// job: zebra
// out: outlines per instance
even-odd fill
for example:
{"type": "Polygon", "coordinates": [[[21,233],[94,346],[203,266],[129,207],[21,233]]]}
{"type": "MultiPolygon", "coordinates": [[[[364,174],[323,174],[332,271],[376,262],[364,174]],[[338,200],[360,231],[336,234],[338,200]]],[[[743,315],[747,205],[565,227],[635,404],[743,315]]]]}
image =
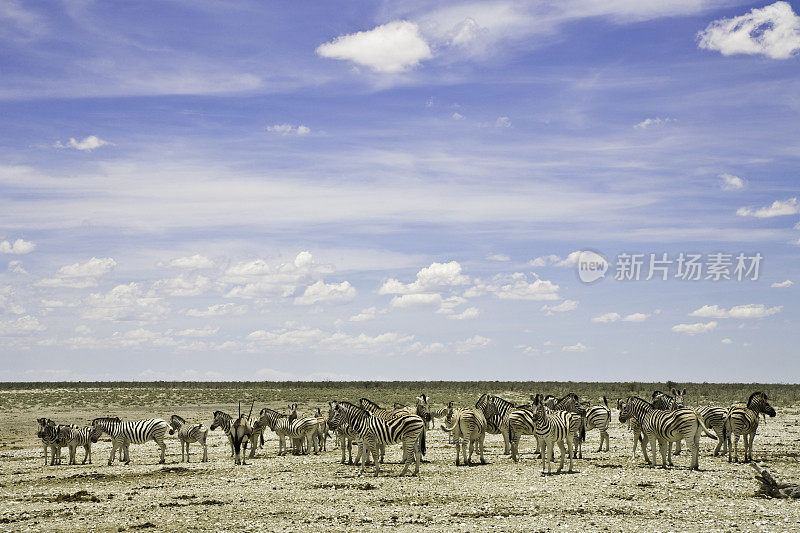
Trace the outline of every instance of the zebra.
{"type": "Polygon", "coordinates": [[[80,464],[86,464],[88,458],[89,465],[92,463],[91,454],[91,444],[97,442],[102,434],[102,429],[95,427],[85,427],[79,428],[63,425],[59,426],[60,440],[64,442],[69,449],[69,465],[76,465],[76,452],[78,446],[82,446],[85,451],[83,462],[80,464]]]}
{"type": "Polygon", "coordinates": [[[321,408],[317,407],[314,416],[317,419],[318,425],[313,437],[318,443],[318,447],[320,451],[327,451],[326,443],[329,435],[328,424],[328,418],[324,416],[321,411],[321,408]]]}
{"type": "Polygon", "coordinates": [[[179,440],[181,444],[181,462],[184,462],[184,447],[185,449],[186,462],[190,462],[189,451],[189,447],[190,443],[197,442],[203,447],[203,455],[202,462],[208,462],[207,451],[207,446],[206,442],[209,429],[202,423],[187,425],[185,420],[178,415],[172,415],[170,422],[170,426],[169,434],[172,435],[177,432],[179,440]]]}
{"type": "Polygon", "coordinates": [[[603,451],[603,442],[606,444],[605,451],[609,451],[610,443],[610,438],[607,431],[609,424],[611,415],[606,396],[602,396],[603,405],[594,405],[578,406],[578,410],[584,413],[581,419],[581,431],[576,435],[575,444],[575,452],[576,456],[582,458],[582,445],[585,437],[585,433],[597,428],[600,433],[600,444],[597,452],[603,451]]]}
{"type": "MultiPolygon", "coordinates": [[[[409,409],[405,407],[389,409],[380,407],[378,404],[366,398],[359,399],[360,407],[375,416],[384,420],[388,421],[400,415],[409,414],[413,414],[409,409]]],[[[385,455],[385,444],[379,441],[380,456],[380,460],[383,464],[385,455]]],[[[402,462],[405,462],[407,458],[405,454],[406,452],[404,447],[402,462]]]]}
{"type": "MultiPolygon", "coordinates": [[[[464,464],[468,465],[472,464],[471,458],[475,447],[478,451],[481,464],[486,464],[484,453],[484,445],[487,422],[482,408],[455,409],[451,400],[448,405],[448,411],[445,417],[445,423],[440,427],[447,432],[452,432],[453,438],[456,445],[456,466],[460,466],[460,456],[463,449],[464,464]],[[469,444],[469,455],[467,455],[467,444],[469,444]]],[[[491,414],[496,414],[496,408],[493,403],[489,401],[488,410],[491,414]]]]}
{"type": "Polygon", "coordinates": [[[632,417],[637,419],[640,424],[652,447],[652,458],[651,467],[656,467],[656,441],[658,441],[662,459],[662,468],[667,468],[667,458],[669,458],[669,466],[673,465],[671,455],[667,454],[667,443],[685,439],[689,445],[692,452],[690,469],[699,470],[699,462],[698,458],[699,442],[702,433],[716,440],[715,436],[709,433],[701,418],[692,408],[681,408],[671,411],[655,409],[651,403],[636,396],[630,396],[623,405],[618,419],[623,423],[632,417]]]}
{"type": "Polygon", "coordinates": [[[512,454],[516,455],[518,448],[518,442],[517,431],[527,430],[531,425],[542,449],[542,472],[551,473],[555,443],[559,446],[561,453],[559,466],[557,472],[563,469],[565,452],[569,457],[569,472],[573,471],[573,438],[580,425],[580,416],[566,410],[548,412],[540,394],[533,397],[533,408],[524,408],[513,411],[510,416],[509,423],[509,436],[512,440],[512,454]],[[566,450],[563,442],[566,441],[566,450]]]}
{"type": "Polygon", "coordinates": [[[478,409],[486,409],[489,402],[493,403],[497,411],[497,413],[487,418],[487,432],[491,434],[502,434],[504,441],[504,455],[511,455],[511,448],[508,430],[508,418],[509,414],[517,405],[498,396],[487,394],[483,394],[478,400],[475,405],[478,409]]]}
{"type": "MultiPolygon", "coordinates": [[[[671,390],[671,395],[657,390],[652,393],[652,403],[655,409],[671,411],[680,408],[685,407],[684,400],[687,390],[685,387],[682,391],[673,387],[671,390]]],[[[676,444],[676,449],[673,455],[680,455],[681,451],[681,441],[679,440],[676,444]]],[[[667,445],[669,446],[668,453],[672,453],[672,441],[667,445]]]]}
{"type": "Polygon", "coordinates": [[[362,457],[360,474],[363,474],[368,454],[372,455],[375,466],[375,477],[380,474],[380,462],[378,456],[378,450],[379,444],[393,444],[402,442],[404,453],[404,467],[399,476],[405,475],[412,461],[416,461],[415,469],[412,475],[416,476],[419,472],[421,457],[425,452],[425,424],[422,418],[415,414],[407,413],[399,413],[389,419],[385,419],[374,415],[361,407],[345,402],[335,402],[333,408],[334,412],[333,423],[338,426],[342,422],[349,424],[359,435],[365,446],[365,453],[362,457]]]}
{"type": "Polygon", "coordinates": [[[224,431],[228,438],[231,449],[231,457],[235,457],[235,453],[232,436],[230,430],[233,420],[232,416],[220,410],[213,411],[213,420],[210,426],[210,431],[214,431],[218,427],[224,431]]]}
{"type": "Polygon", "coordinates": [[[714,431],[718,438],[717,445],[712,455],[717,456],[721,450],[722,455],[727,455],[728,451],[727,439],[723,438],[723,428],[727,411],[725,408],[719,407],[708,406],[697,408],[696,411],[701,418],[706,426],[714,431]]]}
{"type": "MultiPolygon", "coordinates": [[[[633,432],[633,452],[632,456],[635,460],[636,454],[637,444],[640,444],[646,462],[650,462],[646,447],[645,436],[637,419],[633,418],[629,418],[627,421],[628,428],[633,432]]],[[[625,399],[618,399],[617,404],[617,408],[620,413],[623,409],[625,404],[625,399]]]]}
{"type": "Polygon", "coordinates": [[[354,430],[351,424],[341,421],[337,425],[334,421],[334,408],[335,402],[329,402],[329,408],[327,420],[327,424],[330,429],[334,430],[340,443],[342,454],[341,464],[353,464],[352,451],[352,443],[356,442],[358,446],[358,452],[355,461],[357,465],[364,452],[364,445],[359,433],[354,430]]]}
{"type": "Polygon", "coordinates": [[[37,421],[39,426],[37,431],[37,435],[42,441],[44,452],[44,465],[47,466],[47,451],[49,447],[51,451],[51,466],[61,463],[61,449],[67,445],[60,431],[62,427],[78,429],[80,426],[70,425],[60,425],[47,418],[39,418],[37,421]]]}
{"type": "MultiPolygon", "coordinates": [[[[309,442],[313,445],[314,454],[318,454],[317,442],[312,437],[318,427],[319,423],[316,417],[311,417],[292,419],[288,416],[268,408],[263,408],[260,413],[259,424],[262,426],[268,427],[279,436],[279,450],[278,455],[283,455],[289,451],[286,447],[285,438],[294,439],[309,442]]],[[[296,453],[302,453],[302,447],[300,447],[296,453]]]]}
{"type": "Polygon", "coordinates": [[[235,465],[246,465],[247,445],[253,438],[253,429],[249,417],[240,414],[238,418],[232,422],[230,429],[230,433],[235,452],[235,465]]]}
{"type": "Polygon", "coordinates": [[[112,448],[108,463],[111,467],[117,449],[121,447],[124,451],[124,464],[130,464],[129,449],[130,444],[142,444],[154,439],[160,449],[160,464],[164,464],[166,448],[164,437],[169,427],[166,421],[159,419],[150,419],[128,422],[124,422],[117,417],[95,418],[92,422],[92,427],[99,428],[110,436],[112,440],[112,448]]]}
{"type": "MultiPolygon", "coordinates": [[[[574,393],[569,393],[559,399],[552,395],[546,395],[542,401],[546,407],[554,411],[561,411],[576,412],[576,409],[579,404],[579,397],[574,393]]],[[[531,401],[535,401],[534,395],[530,395],[531,401]]]]}
{"type": "Polygon", "coordinates": [[[751,394],[746,405],[732,405],[727,411],[723,427],[723,438],[727,441],[728,461],[732,462],[732,455],[738,463],[738,443],[740,435],[744,437],[744,462],[752,461],[752,454],[753,442],[759,422],[759,414],[765,414],[775,418],[776,410],[769,404],[767,395],[760,390],[751,394]],[[731,445],[731,436],[733,436],[733,442],[731,445]]]}

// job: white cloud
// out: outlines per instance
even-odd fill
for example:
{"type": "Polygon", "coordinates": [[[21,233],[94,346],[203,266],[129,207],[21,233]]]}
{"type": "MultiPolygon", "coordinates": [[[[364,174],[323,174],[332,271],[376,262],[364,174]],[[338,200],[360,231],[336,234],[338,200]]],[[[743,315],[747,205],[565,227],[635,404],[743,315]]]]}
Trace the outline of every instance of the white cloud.
{"type": "Polygon", "coordinates": [[[328,265],[321,264],[315,261],[311,253],[304,251],[298,254],[292,262],[276,264],[272,264],[262,259],[241,262],[233,265],[227,269],[221,279],[224,284],[237,284],[227,292],[226,297],[235,298],[252,298],[265,299],[271,297],[278,297],[285,298],[293,296],[300,287],[307,286],[325,274],[331,273],[333,269],[328,265]]]}
{"type": "Polygon", "coordinates": [[[17,300],[14,289],[9,286],[0,286],[0,314],[7,313],[18,315],[21,315],[25,313],[25,309],[17,300]]]}
{"type": "Polygon", "coordinates": [[[488,254],[486,257],[488,260],[502,262],[507,262],[511,260],[510,256],[509,256],[505,254],[501,254],[497,253],[498,254],[488,254]]]}
{"type": "Polygon", "coordinates": [[[349,60],[359,65],[365,66],[376,72],[387,73],[398,73],[417,66],[420,62],[433,57],[429,45],[420,34],[419,27],[413,22],[398,20],[376,27],[371,30],[340,36],[333,40],[317,47],[316,54],[322,57],[343,60],[349,60]]]}
{"type": "Polygon", "coordinates": [[[479,309],[476,307],[469,307],[460,313],[447,315],[447,318],[453,320],[462,320],[473,319],[478,317],[480,313],[479,309]]]}
{"type": "Polygon", "coordinates": [[[650,314],[640,313],[634,313],[626,316],[621,320],[628,322],[642,322],[651,316],[650,314]]]}
{"type": "Polygon", "coordinates": [[[512,124],[509,118],[510,117],[502,116],[496,119],[495,126],[499,128],[509,128],[513,125],[512,124]]]}
{"type": "Polygon", "coordinates": [[[206,326],[201,329],[196,328],[192,328],[181,330],[174,332],[174,335],[181,337],[186,337],[203,338],[215,336],[219,331],[219,327],[206,326]]]}
{"type": "Polygon", "coordinates": [[[729,338],[723,338],[721,341],[721,343],[726,344],[731,344],[733,341],[729,338]]]}
{"type": "Polygon", "coordinates": [[[705,305],[689,314],[691,316],[706,318],[736,318],[740,319],[761,318],[767,317],[778,313],[782,310],[782,306],[777,306],[768,308],[763,304],[747,304],[733,307],[727,310],[717,305],[705,305]]]}
{"type": "Polygon", "coordinates": [[[455,120],[463,120],[465,117],[461,114],[457,112],[455,112],[450,116],[455,120]]]}
{"type": "Polygon", "coordinates": [[[239,305],[232,303],[210,305],[207,309],[190,309],[185,312],[186,316],[203,318],[225,316],[240,316],[246,314],[248,310],[247,306],[243,305],[239,305]]]}
{"type": "Polygon", "coordinates": [[[16,261],[10,261],[7,267],[7,271],[12,273],[17,274],[27,275],[29,273],[24,269],[22,261],[14,260],[16,261]]]}
{"type": "Polygon", "coordinates": [[[145,295],[140,284],[136,283],[131,283],[126,285],[118,285],[106,293],[93,293],[87,298],[86,308],[82,314],[84,318],[96,320],[117,321],[148,322],[156,321],[165,317],[169,310],[168,306],[161,298],[145,295]]]}
{"type": "Polygon", "coordinates": [[[70,138],[68,142],[64,144],[59,141],[54,145],[58,148],[66,148],[75,149],[81,151],[90,151],[112,143],[110,143],[93,135],[90,135],[81,140],[77,140],[74,138],[70,138]]]}
{"type": "Polygon", "coordinates": [[[462,267],[456,260],[446,263],[439,263],[435,262],[419,271],[414,282],[408,284],[404,284],[397,280],[392,278],[383,283],[379,290],[379,294],[409,294],[439,291],[465,285],[470,283],[469,277],[462,274],[462,267]]]}
{"type": "Polygon", "coordinates": [[[356,297],[356,290],[347,280],[338,284],[334,283],[327,284],[320,280],[306,288],[302,296],[295,298],[294,303],[297,305],[312,305],[316,303],[323,303],[334,304],[350,302],[356,297]]]}
{"type": "Polygon", "coordinates": [[[186,269],[209,269],[214,267],[214,263],[208,258],[200,254],[196,254],[192,256],[183,257],[172,260],[167,264],[168,267],[186,269]]]}
{"type": "Polygon", "coordinates": [[[800,18],[793,11],[789,2],[779,1],[759,9],[755,7],[747,14],[728,19],[724,18],[712,22],[702,31],[698,33],[698,46],[703,49],[716,50],[726,56],[737,54],[762,55],[775,59],[790,59],[800,48],[800,18]]]}
{"type": "Polygon", "coordinates": [[[634,129],[647,129],[651,127],[660,126],[664,125],[671,122],[674,122],[676,119],[668,117],[663,119],[658,117],[653,118],[648,118],[634,125],[634,129]]]}
{"type": "Polygon", "coordinates": [[[570,253],[567,257],[563,258],[555,254],[551,254],[546,256],[541,256],[529,261],[528,265],[536,267],[553,266],[566,268],[575,266],[580,256],[581,251],[575,251],[570,253]]]}
{"type": "Polygon", "coordinates": [[[775,288],[787,288],[792,286],[793,282],[792,281],[787,279],[787,280],[780,282],[775,282],[770,285],[770,287],[775,288]]]}
{"type": "Polygon", "coordinates": [[[597,323],[609,323],[618,321],[622,318],[620,314],[615,312],[610,312],[599,316],[591,318],[591,321],[597,323]]]}
{"type": "Polygon", "coordinates": [[[385,314],[387,310],[383,309],[379,310],[375,306],[364,309],[359,313],[350,317],[349,321],[355,322],[366,321],[374,319],[379,314],[385,314]]]}
{"type": "Polygon", "coordinates": [[[255,372],[255,376],[262,380],[267,381],[289,381],[297,378],[290,373],[289,373],[269,368],[261,368],[255,372]]]}
{"type": "Polygon", "coordinates": [[[277,124],[265,127],[267,131],[284,135],[295,135],[302,136],[310,134],[311,132],[310,128],[304,125],[295,126],[291,124],[285,123],[287,124],[277,124]]]}
{"type": "Polygon", "coordinates": [[[735,191],[743,189],[745,185],[745,181],[743,178],[727,173],[723,173],[718,176],[720,179],[720,186],[722,190],[729,191],[735,191]]]}
{"type": "Polygon", "coordinates": [[[694,335],[707,332],[715,329],[718,325],[716,321],[712,321],[705,323],[681,324],[676,325],[671,328],[674,332],[694,335]]]}
{"type": "Polygon", "coordinates": [[[39,321],[37,318],[29,315],[25,315],[12,321],[4,322],[0,322],[0,336],[15,337],[23,337],[33,335],[46,329],[39,321]]]}
{"type": "Polygon", "coordinates": [[[36,247],[35,243],[23,240],[24,239],[16,239],[13,243],[7,240],[0,241],[0,253],[5,254],[11,254],[20,255],[27,254],[33,251],[36,247]]]}
{"type": "Polygon", "coordinates": [[[213,285],[210,279],[204,276],[196,276],[193,278],[181,275],[176,278],[164,279],[156,281],[153,286],[153,290],[172,296],[197,296],[205,293],[212,288],[213,285]]]}
{"type": "Polygon", "coordinates": [[[407,294],[393,297],[390,303],[391,307],[401,308],[425,306],[434,306],[439,307],[442,305],[443,299],[441,295],[437,293],[415,293],[413,294],[407,294]]]}
{"type": "Polygon", "coordinates": [[[491,343],[491,339],[480,335],[476,335],[472,337],[456,343],[456,352],[462,354],[472,352],[486,347],[491,343]]]}
{"type": "Polygon", "coordinates": [[[740,216],[752,216],[758,218],[768,218],[787,215],[792,215],[800,213],[800,205],[797,198],[793,197],[784,201],[777,200],[768,206],[759,208],[745,207],[739,208],[736,213],[740,216]]]}
{"type": "Polygon", "coordinates": [[[537,277],[532,281],[528,281],[526,274],[517,272],[509,275],[502,274],[494,276],[491,283],[484,286],[475,286],[478,291],[482,289],[494,294],[501,299],[510,299],[540,301],[557,300],[560,298],[558,294],[559,286],[549,281],[537,277]]]}
{"type": "Polygon", "coordinates": [[[319,329],[287,325],[286,327],[272,331],[262,330],[253,331],[247,337],[249,351],[256,351],[273,348],[291,348],[314,351],[320,353],[360,353],[376,355],[393,355],[417,351],[424,346],[420,343],[415,343],[413,335],[405,335],[394,332],[381,333],[373,336],[362,333],[358,335],[352,335],[340,332],[329,333],[319,329]]]}
{"type": "Polygon", "coordinates": [[[578,305],[578,301],[572,300],[565,300],[558,304],[554,305],[550,305],[546,304],[541,307],[541,310],[544,311],[549,315],[553,315],[554,313],[558,313],[570,311],[577,309],[578,305]]]}
{"type": "Polygon", "coordinates": [[[77,325],[74,330],[76,334],[83,335],[89,335],[93,333],[92,329],[89,327],[85,325],[77,325]]]}
{"type": "Polygon", "coordinates": [[[516,348],[522,351],[522,353],[526,354],[527,355],[531,355],[540,353],[541,350],[535,347],[527,345],[517,345],[516,348]]]}
{"type": "Polygon", "coordinates": [[[584,352],[589,350],[591,348],[579,342],[574,345],[567,345],[562,347],[562,351],[573,352],[584,352]]]}
{"type": "Polygon", "coordinates": [[[98,286],[98,278],[108,273],[115,268],[117,264],[115,260],[111,258],[99,258],[93,257],[85,263],[76,263],[61,267],[53,278],[48,278],[40,280],[36,285],[46,287],[88,288],[98,286]]]}

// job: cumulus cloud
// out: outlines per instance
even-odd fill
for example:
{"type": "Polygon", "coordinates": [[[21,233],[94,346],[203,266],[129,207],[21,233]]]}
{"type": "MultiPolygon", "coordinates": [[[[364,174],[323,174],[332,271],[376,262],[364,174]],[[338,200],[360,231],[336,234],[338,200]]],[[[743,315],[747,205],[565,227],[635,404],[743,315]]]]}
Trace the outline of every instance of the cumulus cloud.
{"type": "Polygon", "coordinates": [[[112,143],[110,143],[93,135],[90,135],[81,140],[77,140],[71,137],[67,143],[57,142],[55,146],[58,148],[67,148],[82,151],[90,151],[112,143]]]}
{"type": "Polygon", "coordinates": [[[485,257],[491,261],[503,262],[507,262],[511,260],[510,256],[503,254],[495,253],[497,254],[489,254],[485,257]]]}
{"type": "Polygon", "coordinates": [[[452,119],[457,120],[462,120],[465,118],[464,115],[461,114],[457,112],[454,112],[451,116],[452,119]]]}
{"type": "Polygon", "coordinates": [[[23,266],[23,262],[16,260],[14,261],[10,261],[7,267],[7,271],[11,273],[18,274],[27,275],[28,273],[23,266]]]}
{"type": "Polygon", "coordinates": [[[352,301],[356,295],[356,290],[347,280],[338,284],[334,283],[327,284],[320,280],[306,288],[303,294],[294,300],[295,305],[311,305],[317,303],[338,304],[352,301]]]}
{"type": "Polygon", "coordinates": [[[626,316],[621,320],[628,322],[642,322],[646,320],[652,315],[644,313],[634,313],[626,316]]]}
{"type": "Polygon", "coordinates": [[[732,339],[728,338],[723,338],[721,341],[721,343],[726,344],[731,344],[733,342],[732,339]]]}
{"type": "Polygon", "coordinates": [[[425,306],[432,306],[441,307],[443,300],[441,294],[435,293],[417,293],[413,294],[406,294],[392,298],[390,304],[392,307],[401,308],[425,306]]]}
{"type": "Polygon", "coordinates": [[[496,119],[495,126],[499,128],[510,128],[512,125],[511,121],[510,121],[509,117],[505,116],[501,116],[496,119]]]}
{"type": "Polygon", "coordinates": [[[225,303],[212,305],[205,309],[190,309],[185,312],[186,316],[203,318],[225,316],[240,316],[246,314],[248,310],[248,307],[244,305],[239,305],[232,303],[225,303]]]}
{"type": "Polygon", "coordinates": [[[226,292],[226,297],[232,298],[265,299],[272,297],[279,297],[284,298],[293,296],[302,287],[308,286],[324,275],[333,272],[331,267],[315,261],[311,253],[304,251],[298,254],[292,262],[275,264],[259,259],[237,263],[228,268],[222,276],[220,281],[225,284],[235,284],[226,292]]]}
{"type": "Polygon", "coordinates": [[[379,314],[385,314],[386,310],[384,309],[378,310],[378,308],[373,306],[363,310],[359,313],[350,317],[348,321],[357,322],[366,321],[374,319],[379,314]]]}
{"type": "Polygon", "coordinates": [[[491,343],[491,339],[480,335],[476,335],[456,343],[456,352],[462,354],[471,352],[482,349],[489,345],[491,343]]]}
{"type": "Polygon", "coordinates": [[[203,338],[215,336],[219,331],[220,327],[205,326],[202,328],[192,328],[176,331],[174,333],[175,336],[182,337],[186,337],[203,338]]]}
{"type": "Polygon", "coordinates": [[[197,296],[205,293],[212,288],[212,282],[208,277],[202,276],[196,276],[192,278],[181,275],[176,278],[164,279],[156,281],[153,286],[154,291],[166,294],[170,296],[197,296]]]}
{"type": "Polygon", "coordinates": [[[46,329],[39,321],[38,318],[29,315],[25,315],[12,321],[0,322],[0,336],[15,337],[23,337],[33,335],[46,329]]]}
{"type": "Polygon", "coordinates": [[[293,348],[322,353],[357,353],[389,355],[415,352],[425,346],[420,343],[415,343],[413,335],[407,335],[394,332],[381,333],[373,336],[362,333],[358,335],[352,335],[340,332],[329,333],[316,328],[302,327],[289,325],[276,330],[257,330],[250,333],[246,338],[249,343],[248,351],[256,351],[272,348],[293,348]]]}
{"type": "Polygon", "coordinates": [[[286,123],[284,124],[277,124],[265,127],[267,131],[283,135],[295,135],[302,136],[307,135],[311,133],[311,129],[305,125],[301,125],[295,126],[291,124],[286,123]]]}
{"type": "Polygon", "coordinates": [[[743,189],[745,185],[745,180],[742,178],[728,173],[724,173],[719,175],[720,181],[720,186],[722,190],[729,191],[735,191],[743,189]]]}
{"type": "Polygon", "coordinates": [[[683,333],[693,335],[705,333],[714,329],[718,326],[717,321],[711,321],[706,323],[701,322],[689,324],[678,324],[672,327],[672,331],[679,333],[683,333]]]}
{"type": "Polygon", "coordinates": [[[761,8],[755,8],[745,15],[729,18],[723,18],[712,22],[703,30],[698,33],[698,46],[703,49],[715,50],[726,56],[738,54],[763,55],[773,59],[790,59],[800,48],[800,18],[793,11],[789,2],[779,1],[761,8]]]}
{"type": "Polygon", "coordinates": [[[780,282],[775,282],[770,285],[770,287],[775,288],[787,288],[792,286],[793,282],[792,281],[787,279],[787,280],[780,282]]]}
{"type": "Polygon", "coordinates": [[[768,308],[763,304],[747,304],[732,307],[729,311],[717,305],[705,305],[689,314],[691,316],[706,318],[735,318],[739,319],[762,318],[774,315],[778,313],[782,310],[782,306],[777,306],[768,308]]]}
{"type": "Polygon", "coordinates": [[[785,200],[776,200],[771,205],[759,208],[745,207],[739,208],[736,213],[740,216],[750,216],[758,218],[768,218],[787,215],[792,215],[800,213],[800,205],[797,198],[795,197],[785,200]]]}
{"type": "Polygon", "coordinates": [[[392,278],[383,283],[379,290],[379,294],[410,294],[440,291],[469,284],[470,280],[468,276],[462,274],[462,267],[456,260],[446,263],[435,262],[419,271],[414,282],[406,284],[392,278]]]}
{"type": "Polygon", "coordinates": [[[208,258],[200,254],[196,254],[192,256],[183,257],[172,260],[167,263],[167,266],[172,268],[191,269],[209,269],[214,267],[214,263],[208,258]]]}
{"type": "Polygon", "coordinates": [[[554,313],[558,313],[570,311],[577,309],[578,305],[578,301],[572,300],[565,300],[558,304],[554,305],[550,305],[546,304],[541,307],[541,310],[546,312],[547,315],[553,315],[554,313]]]}
{"type": "Polygon", "coordinates": [[[609,312],[592,318],[591,321],[597,323],[610,323],[619,321],[622,318],[620,314],[615,312],[609,312]]]}
{"type": "Polygon", "coordinates": [[[98,278],[112,271],[117,265],[116,261],[112,258],[99,258],[94,257],[83,263],[76,263],[64,266],[59,269],[54,277],[40,280],[36,285],[46,287],[86,288],[98,286],[98,278]]]}
{"type": "Polygon", "coordinates": [[[8,313],[10,314],[21,315],[25,313],[25,309],[18,301],[14,289],[9,286],[0,286],[0,314],[8,313]]]}
{"type": "Polygon", "coordinates": [[[155,321],[165,317],[170,308],[161,298],[145,294],[140,283],[131,283],[126,285],[119,285],[105,293],[93,293],[88,298],[82,316],[87,319],[124,322],[128,321],[141,323],[155,321]]]}
{"type": "Polygon", "coordinates": [[[453,320],[462,320],[473,319],[478,317],[480,313],[479,309],[476,307],[469,307],[460,313],[447,315],[446,318],[453,320]]]}
{"type": "Polygon", "coordinates": [[[562,347],[562,351],[571,352],[584,352],[589,350],[590,348],[582,343],[579,342],[573,345],[566,345],[562,347]]]}
{"type": "Polygon", "coordinates": [[[15,241],[11,242],[7,240],[0,241],[0,254],[6,254],[23,255],[32,252],[36,247],[35,243],[23,240],[24,239],[16,239],[15,241]]]}
{"type": "Polygon", "coordinates": [[[348,60],[381,73],[396,73],[408,70],[433,57],[430,47],[420,33],[418,25],[410,21],[398,20],[374,28],[370,30],[340,36],[329,42],[319,45],[316,49],[316,54],[322,57],[343,60],[348,60]]]}
{"type": "Polygon", "coordinates": [[[511,274],[501,274],[494,276],[488,284],[478,283],[469,291],[469,295],[476,295],[486,291],[501,299],[507,299],[541,301],[557,300],[561,298],[558,294],[559,286],[549,281],[541,279],[535,276],[532,281],[523,273],[518,272],[511,274]]]}
{"type": "Polygon", "coordinates": [[[561,257],[555,254],[537,257],[527,263],[531,266],[536,267],[553,266],[566,268],[575,266],[582,251],[573,251],[564,258],[561,257]]]}

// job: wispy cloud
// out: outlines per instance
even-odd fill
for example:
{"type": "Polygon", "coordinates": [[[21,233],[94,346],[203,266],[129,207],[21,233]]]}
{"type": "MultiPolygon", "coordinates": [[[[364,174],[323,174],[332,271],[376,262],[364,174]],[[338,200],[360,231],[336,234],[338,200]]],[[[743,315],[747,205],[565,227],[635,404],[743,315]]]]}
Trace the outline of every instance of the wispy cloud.
{"type": "Polygon", "coordinates": [[[785,200],[776,200],[771,205],[759,208],[747,207],[741,207],[735,212],[740,216],[751,216],[757,218],[768,218],[780,216],[792,215],[800,213],[800,205],[797,198],[795,197],[785,200]]]}
{"type": "Polygon", "coordinates": [[[70,138],[68,142],[64,143],[58,141],[55,146],[58,148],[66,148],[89,152],[101,147],[112,144],[96,136],[91,135],[77,141],[75,138],[70,138]]]}

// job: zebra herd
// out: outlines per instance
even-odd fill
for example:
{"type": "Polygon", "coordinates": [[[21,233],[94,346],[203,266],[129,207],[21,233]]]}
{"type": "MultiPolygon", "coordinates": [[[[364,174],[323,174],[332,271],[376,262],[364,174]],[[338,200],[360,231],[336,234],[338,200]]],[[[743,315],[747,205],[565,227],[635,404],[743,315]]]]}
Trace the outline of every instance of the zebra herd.
{"type": "MultiPolygon", "coordinates": [[[[542,460],[542,472],[551,473],[555,447],[560,449],[558,473],[568,459],[568,471],[573,471],[573,458],[583,458],[582,446],[587,432],[597,429],[601,437],[597,452],[609,451],[611,413],[606,396],[597,404],[582,402],[576,394],[570,393],[560,398],[551,395],[531,394],[529,403],[517,404],[492,394],[482,394],[472,407],[458,407],[451,401],[444,407],[431,406],[426,394],[419,395],[414,406],[397,405],[387,409],[364,397],[356,404],[345,401],[329,401],[326,414],[319,408],[310,416],[298,416],[296,404],[288,404],[288,414],[264,407],[255,418],[252,411],[245,416],[240,409],[236,417],[220,410],[213,412],[212,424],[190,423],[177,414],[171,416],[169,422],[159,419],[124,421],[117,417],[97,417],[86,427],[58,424],[47,418],[39,418],[37,435],[42,441],[46,466],[49,448],[52,464],[60,464],[62,448],[69,448],[69,464],[76,464],[76,449],[82,446],[85,451],[82,465],[91,461],[91,447],[104,433],[110,437],[112,445],[108,463],[112,465],[116,455],[126,464],[130,462],[129,445],[155,441],[160,449],[160,464],[165,462],[165,434],[176,435],[181,444],[181,461],[189,461],[189,445],[197,442],[203,449],[202,462],[208,461],[207,443],[208,433],[219,428],[227,435],[235,464],[246,464],[247,457],[254,458],[257,448],[265,447],[264,432],[268,428],[278,436],[278,455],[327,451],[327,439],[332,431],[341,450],[341,462],[360,465],[360,475],[370,462],[377,477],[380,473],[387,445],[402,444],[402,477],[414,465],[413,475],[418,475],[422,458],[426,453],[426,432],[434,428],[436,419],[441,419],[440,428],[449,434],[455,446],[455,465],[472,464],[473,453],[477,452],[481,464],[485,464],[484,441],[487,434],[502,434],[504,441],[504,453],[518,463],[520,439],[527,434],[535,437],[536,449],[542,460]],[[352,449],[354,444],[358,447],[354,462],[352,449]]],[[[649,401],[634,395],[618,400],[619,422],[628,425],[633,434],[633,458],[640,446],[646,462],[652,467],[656,466],[656,442],[659,447],[662,469],[672,465],[672,443],[676,444],[675,456],[681,453],[681,442],[685,440],[691,452],[690,468],[699,469],[699,442],[702,435],[719,441],[712,455],[727,454],[729,461],[738,461],[738,440],[743,437],[744,461],[752,461],[753,443],[760,415],[774,417],[776,413],[764,392],[753,392],[746,402],[725,407],[685,407],[686,390],[673,389],[670,394],[654,391],[649,401]]]]}

